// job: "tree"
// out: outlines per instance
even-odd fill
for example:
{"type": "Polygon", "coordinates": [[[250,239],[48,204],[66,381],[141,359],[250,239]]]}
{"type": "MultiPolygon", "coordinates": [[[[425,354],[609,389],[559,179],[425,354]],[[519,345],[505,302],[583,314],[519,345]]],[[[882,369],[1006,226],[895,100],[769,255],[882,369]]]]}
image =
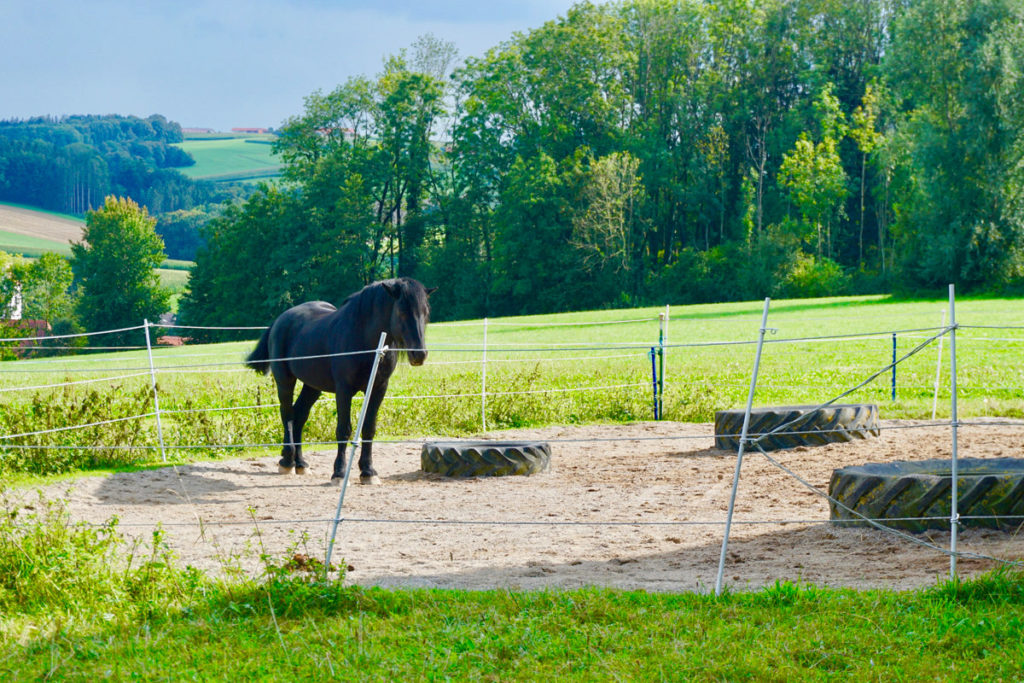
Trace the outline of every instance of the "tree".
{"type": "Polygon", "coordinates": [[[914,285],[936,288],[953,281],[967,288],[1001,283],[1018,275],[1021,265],[1021,250],[1024,246],[1024,204],[1020,200],[1022,158],[1024,154],[1024,102],[1021,79],[1024,63],[1024,7],[1014,0],[923,0],[911,4],[894,23],[894,46],[886,58],[888,85],[904,114],[894,134],[903,149],[895,190],[898,195],[895,232],[903,272],[914,285]]]}
{"type": "Polygon", "coordinates": [[[74,317],[75,299],[70,291],[73,280],[72,268],[68,260],[55,252],[44,252],[37,260],[25,263],[15,268],[15,279],[22,283],[23,317],[29,319],[41,319],[53,324],[60,320],[70,320],[74,317]]]}
{"type": "MultiPolygon", "coordinates": [[[[883,137],[876,129],[876,123],[879,113],[879,96],[876,88],[870,83],[866,88],[861,104],[852,114],[853,125],[849,132],[850,137],[855,141],[861,154],[860,205],[859,235],[858,246],[858,263],[863,266],[864,221],[865,217],[866,173],[868,158],[882,141],[883,137]]],[[[880,263],[883,273],[885,268],[884,250],[884,243],[880,236],[880,263]]]]}
{"type": "MultiPolygon", "coordinates": [[[[150,217],[147,211],[130,199],[108,196],[102,208],[88,213],[82,241],[72,244],[73,268],[79,280],[82,294],[78,304],[78,316],[88,331],[101,331],[137,326],[145,319],[154,320],[168,310],[170,291],[160,285],[155,269],[165,260],[163,242],[154,230],[156,220],[150,217]]],[[[100,345],[114,345],[139,340],[140,334],[118,333],[111,336],[95,337],[100,345]]]]}
{"type": "Polygon", "coordinates": [[[583,189],[584,208],[574,221],[573,246],[578,249],[588,270],[609,271],[619,279],[618,289],[627,296],[629,302],[635,304],[639,290],[638,265],[638,249],[639,231],[637,214],[641,197],[641,180],[638,175],[639,160],[626,153],[615,153],[594,161],[591,165],[589,176],[583,189]]]}
{"type": "Polygon", "coordinates": [[[801,133],[792,151],[784,155],[779,174],[779,184],[789,191],[791,199],[800,212],[805,222],[817,235],[817,255],[822,257],[823,223],[825,228],[824,240],[828,257],[832,257],[831,221],[836,212],[842,210],[842,202],[847,193],[846,182],[847,177],[838,154],[838,140],[844,135],[845,129],[838,103],[832,92],[832,86],[827,85],[814,105],[821,132],[821,141],[816,143],[810,139],[806,132],[801,133]]]}

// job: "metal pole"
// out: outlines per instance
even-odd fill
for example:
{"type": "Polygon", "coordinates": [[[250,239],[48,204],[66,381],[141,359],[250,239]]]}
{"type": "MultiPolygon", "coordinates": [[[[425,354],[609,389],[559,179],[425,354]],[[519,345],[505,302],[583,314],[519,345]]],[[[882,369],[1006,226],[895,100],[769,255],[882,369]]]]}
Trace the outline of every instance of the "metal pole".
{"type": "Polygon", "coordinates": [[[165,445],[162,430],[162,425],[154,363],[150,338],[150,324],[147,318],[144,321],[144,327],[149,365],[151,376],[151,384],[153,393],[159,443],[163,462],[167,462],[165,445]]]}
{"type": "Polygon", "coordinates": [[[715,588],[716,595],[720,595],[722,591],[722,583],[727,549],[743,457],[746,444],[750,418],[762,351],[770,302],[770,298],[765,298],[763,312],[756,351],[754,366],[749,389],[745,415],[741,431],[737,458],[720,557],[715,588]]]}
{"type": "Polygon", "coordinates": [[[385,344],[386,332],[382,332],[380,336],[369,378],[364,395],[364,399],[358,417],[355,434],[350,443],[350,451],[343,480],[326,554],[324,575],[326,580],[329,572],[335,539],[353,462],[356,457],[356,452],[361,442],[361,435],[367,407],[369,403],[380,360],[388,348],[385,344]]]}
{"type": "MultiPolygon", "coordinates": [[[[936,420],[937,408],[937,399],[939,388],[941,366],[943,347],[944,335],[939,337],[938,344],[938,351],[935,376],[933,398],[932,420],[936,420]]],[[[943,309],[942,316],[942,328],[946,328],[947,311],[943,309]]]]}
{"type": "Polygon", "coordinates": [[[664,313],[659,315],[659,345],[658,349],[659,359],[658,406],[658,419],[662,419],[663,415],[663,400],[665,381],[665,359],[669,314],[669,306],[666,304],[664,313]]]}
{"type": "Polygon", "coordinates": [[[658,393],[658,379],[655,360],[656,352],[656,348],[652,346],[649,352],[649,357],[651,362],[652,380],[652,389],[653,411],[654,419],[656,422],[659,418],[658,393]]]}
{"type": "Polygon", "coordinates": [[[486,412],[486,395],[487,373],[487,347],[488,325],[488,318],[485,317],[483,321],[483,341],[482,364],[481,387],[481,413],[482,431],[487,431],[486,412]]]}
{"type": "Polygon", "coordinates": [[[897,337],[896,333],[892,333],[892,368],[891,391],[891,400],[896,401],[896,376],[897,368],[896,370],[897,354],[897,337]]]}
{"type": "Polygon", "coordinates": [[[955,579],[957,568],[957,546],[959,521],[958,502],[958,416],[957,393],[956,356],[956,332],[957,326],[955,314],[955,285],[949,284],[949,323],[950,345],[951,399],[952,455],[951,462],[951,509],[950,528],[951,532],[950,543],[950,578],[955,579]]]}

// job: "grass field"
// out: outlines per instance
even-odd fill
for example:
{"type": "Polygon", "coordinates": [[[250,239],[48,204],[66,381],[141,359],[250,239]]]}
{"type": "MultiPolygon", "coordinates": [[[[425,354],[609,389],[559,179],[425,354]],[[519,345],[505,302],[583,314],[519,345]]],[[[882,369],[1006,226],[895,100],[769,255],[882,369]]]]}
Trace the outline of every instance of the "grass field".
{"type": "Polygon", "coordinates": [[[60,242],[45,238],[0,230],[0,251],[32,258],[36,258],[45,252],[54,252],[66,256],[71,256],[70,242],[60,242]]]}
{"type": "Polygon", "coordinates": [[[189,178],[217,181],[237,181],[270,178],[280,175],[280,161],[270,153],[273,136],[261,135],[246,135],[227,138],[188,139],[177,145],[192,155],[196,161],[196,165],[178,169],[189,178]]]}
{"type": "Polygon", "coordinates": [[[0,528],[0,675],[6,680],[189,680],[259,679],[352,680],[1019,680],[1024,672],[1024,576],[1012,570],[914,592],[858,591],[778,583],[764,590],[721,595],[661,594],[594,589],[542,592],[366,589],[317,580],[316,564],[298,552],[287,558],[265,557],[264,577],[214,579],[179,565],[163,544],[159,530],[148,545],[126,545],[114,522],[102,529],[68,522],[58,501],[41,499],[24,508],[4,496],[0,528]]]}
{"type": "MultiPolygon", "coordinates": [[[[651,348],[658,340],[657,308],[489,320],[485,406],[482,397],[483,321],[432,324],[428,330],[429,360],[421,368],[401,367],[396,371],[380,416],[378,438],[467,436],[483,429],[482,410],[488,430],[562,424],[627,422],[652,419],[651,348]]],[[[894,330],[899,357],[910,352],[939,330],[945,301],[895,301],[884,296],[835,299],[780,301],[772,304],[755,405],[816,404],[834,398],[882,370],[892,361],[894,330]],[[863,337],[825,340],[819,337],[855,334],[863,337]]],[[[235,454],[243,444],[280,442],[274,384],[240,365],[252,341],[158,349],[156,353],[164,436],[176,459],[209,455],[209,450],[184,446],[220,446],[235,454]]],[[[0,434],[17,434],[149,413],[151,398],[145,350],[7,363],[0,370],[0,389],[13,409],[0,414],[0,434]],[[89,380],[88,385],[20,391],[16,388],[89,380]]],[[[710,422],[716,410],[743,407],[748,391],[762,303],[675,307],[671,309],[665,365],[664,419],[710,422]]],[[[958,303],[958,323],[971,325],[1002,324],[1007,329],[960,329],[957,340],[959,413],[961,418],[991,416],[1024,417],[1024,308],[1014,299],[970,299],[958,303]]],[[[0,469],[25,472],[129,465],[150,462],[156,455],[155,423],[151,418],[119,422],[117,427],[90,427],[25,438],[33,446],[61,445],[60,452],[0,450],[0,469]]],[[[889,370],[841,401],[878,403],[881,418],[931,418],[948,418],[951,410],[948,357],[939,364],[939,384],[936,398],[937,342],[897,367],[895,401],[889,370]]],[[[305,434],[308,441],[334,441],[333,401],[323,399],[315,407],[305,434]]],[[[137,345],[143,350],[145,340],[140,330],[137,345]]]]}
{"type": "Polygon", "coordinates": [[[29,257],[37,257],[44,252],[50,251],[70,256],[70,242],[80,239],[85,223],[81,218],[42,210],[18,204],[0,203],[0,250],[29,257]]]}

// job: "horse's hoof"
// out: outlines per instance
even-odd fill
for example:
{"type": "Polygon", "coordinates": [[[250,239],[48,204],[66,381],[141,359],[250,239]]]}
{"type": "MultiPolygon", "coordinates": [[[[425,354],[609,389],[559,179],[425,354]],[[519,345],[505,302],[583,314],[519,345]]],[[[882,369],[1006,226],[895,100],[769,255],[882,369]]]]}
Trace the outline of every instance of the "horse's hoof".
{"type": "Polygon", "coordinates": [[[360,475],[360,484],[367,485],[379,485],[381,482],[377,475],[360,475]]]}
{"type": "Polygon", "coordinates": [[[278,468],[279,474],[289,474],[292,470],[293,468],[279,464],[278,468]]]}
{"type": "Polygon", "coordinates": [[[298,475],[304,475],[307,473],[308,469],[307,467],[297,466],[295,468],[295,474],[298,475]]]}
{"type": "Polygon", "coordinates": [[[344,481],[344,477],[338,476],[333,476],[330,481],[331,484],[337,486],[341,486],[344,481]]]}

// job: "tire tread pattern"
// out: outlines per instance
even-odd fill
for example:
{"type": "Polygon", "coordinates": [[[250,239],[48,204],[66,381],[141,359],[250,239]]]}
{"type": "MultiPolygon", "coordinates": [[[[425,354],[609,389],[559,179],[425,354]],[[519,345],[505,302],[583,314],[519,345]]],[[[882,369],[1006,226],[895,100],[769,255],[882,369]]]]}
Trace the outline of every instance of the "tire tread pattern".
{"type": "MultiPolygon", "coordinates": [[[[952,480],[949,461],[933,460],[909,463],[889,463],[885,466],[869,465],[834,469],[829,486],[829,495],[842,505],[830,501],[830,516],[833,523],[845,526],[868,526],[868,522],[846,508],[891,527],[913,532],[949,528],[952,480]],[[892,472],[879,471],[887,466],[892,472]],[[932,518],[928,519],[903,519],[899,518],[932,518]]],[[[1009,458],[994,459],[960,459],[958,471],[958,507],[962,525],[983,528],[1014,530],[1024,524],[1024,460],[1009,458]]]]}
{"type": "MultiPolygon", "coordinates": [[[[878,410],[875,404],[845,404],[818,408],[802,406],[765,407],[752,410],[748,431],[751,438],[768,433],[782,425],[792,422],[785,430],[765,437],[759,443],[766,451],[805,446],[818,446],[835,442],[847,442],[879,435],[878,410]]],[[[745,411],[741,410],[716,411],[715,426],[715,447],[724,450],[738,450],[745,411]]]]}
{"type": "Polygon", "coordinates": [[[536,442],[526,443],[495,442],[461,443],[429,442],[424,444],[421,451],[421,468],[425,471],[449,477],[463,477],[528,475],[538,473],[547,469],[550,463],[550,446],[546,443],[536,442]]]}

